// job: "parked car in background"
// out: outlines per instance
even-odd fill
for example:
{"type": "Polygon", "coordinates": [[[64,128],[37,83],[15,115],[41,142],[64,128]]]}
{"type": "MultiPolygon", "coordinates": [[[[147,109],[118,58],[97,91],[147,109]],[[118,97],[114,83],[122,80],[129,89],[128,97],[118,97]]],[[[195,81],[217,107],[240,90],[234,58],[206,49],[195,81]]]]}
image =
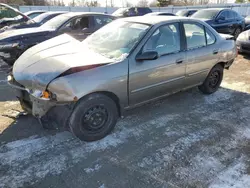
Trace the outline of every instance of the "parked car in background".
{"type": "Polygon", "coordinates": [[[194,18],[199,19],[204,21],[213,27],[216,31],[220,33],[229,34],[233,35],[236,39],[240,33],[244,30],[245,26],[245,21],[243,17],[233,10],[229,9],[219,8],[213,8],[209,9],[205,9],[197,11],[197,12],[190,17],[194,18]]]}
{"type": "Polygon", "coordinates": [[[24,15],[28,16],[29,18],[33,19],[41,14],[46,13],[44,12],[48,12],[44,10],[35,10],[33,11],[29,11],[24,13],[24,15]]]}
{"type": "Polygon", "coordinates": [[[113,13],[112,15],[118,17],[129,17],[138,16],[142,16],[146,14],[150,13],[153,11],[148,7],[131,7],[127,8],[120,8],[113,13]]]}
{"type": "Polygon", "coordinates": [[[186,10],[181,10],[177,11],[176,16],[190,17],[190,16],[194,14],[197,10],[193,9],[184,9],[186,10]]]}
{"type": "Polygon", "coordinates": [[[78,13],[74,12],[71,13],[67,13],[56,17],[47,22],[40,27],[36,28],[30,28],[14,30],[6,31],[0,34],[0,58],[9,65],[13,65],[16,59],[26,50],[32,46],[61,34],[65,33],[69,34],[78,40],[83,40],[92,33],[116,18],[112,16],[100,13],[86,12],[78,13]]]}
{"type": "Polygon", "coordinates": [[[64,13],[67,13],[63,11],[57,11],[55,12],[48,12],[41,14],[33,19],[28,21],[24,23],[17,24],[10,26],[6,26],[1,29],[0,28],[0,33],[6,31],[6,30],[19,29],[28,28],[39,27],[48,21],[55,17],[64,13]]]}
{"type": "Polygon", "coordinates": [[[236,41],[237,48],[240,53],[246,53],[250,54],[250,30],[245,30],[247,31],[242,32],[238,37],[236,41]]]}
{"type": "Polygon", "coordinates": [[[6,4],[0,3],[0,30],[3,27],[8,26],[19,23],[24,23],[32,19],[30,19],[30,18],[16,9],[6,4]]]}
{"type": "Polygon", "coordinates": [[[225,40],[213,29],[207,24],[198,20],[172,16],[167,19],[162,16],[140,17],[119,19],[100,29],[81,43],[69,36],[60,36],[37,45],[26,51],[15,63],[13,69],[13,74],[8,76],[9,84],[18,89],[18,97],[23,108],[38,118],[42,124],[48,124],[48,119],[59,121],[61,125],[69,126],[74,135],[83,140],[90,141],[101,139],[111,132],[115,125],[118,117],[122,115],[124,111],[142,104],[191,87],[198,86],[201,91],[206,94],[214,93],[219,87],[222,81],[224,68],[229,68],[237,54],[234,40],[225,40]]]}
{"type": "Polygon", "coordinates": [[[151,13],[146,14],[143,16],[176,16],[176,15],[172,13],[160,12],[153,12],[151,13]]]}
{"type": "Polygon", "coordinates": [[[245,30],[246,30],[250,29],[250,16],[246,16],[245,19],[245,30]]]}

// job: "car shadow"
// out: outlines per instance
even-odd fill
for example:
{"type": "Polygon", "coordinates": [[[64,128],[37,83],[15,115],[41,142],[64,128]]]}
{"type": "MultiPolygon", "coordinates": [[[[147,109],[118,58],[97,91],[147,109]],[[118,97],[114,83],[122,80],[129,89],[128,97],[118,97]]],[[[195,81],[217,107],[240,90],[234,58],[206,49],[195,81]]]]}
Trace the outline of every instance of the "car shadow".
{"type": "Polygon", "coordinates": [[[249,60],[250,60],[250,54],[244,53],[242,53],[243,58],[249,60]]]}
{"type": "MultiPolygon", "coordinates": [[[[185,115],[192,112],[199,113],[199,110],[208,110],[208,113],[212,113],[215,111],[231,110],[230,109],[232,105],[246,106],[246,101],[250,101],[250,94],[245,92],[241,92],[234,90],[224,88],[220,88],[217,92],[211,95],[204,95],[199,92],[197,88],[194,88],[189,90],[178,93],[165,98],[156,102],[153,102],[140,107],[135,108],[127,112],[125,118],[120,121],[123,121],[122,125],[126,128],[133,127],[159,117],[163,117],[169,114],[174,115],[185,115]],[[133,121],[136,120],[136,123],[133,121]]],[[[60,132],[65,131],[65,129],[51,130],[47,130],[42,127],[39,123],[37,119],[32,116],[28,115],[15,118],[14,117],[14,121],[7,126],[0,135],[0,143],[4,143],[27,138],[34,136],[41,137],[50,135],[54,135],[60,132]]],[[[115,128],[115,132],[118,130],[115,128]]]]}

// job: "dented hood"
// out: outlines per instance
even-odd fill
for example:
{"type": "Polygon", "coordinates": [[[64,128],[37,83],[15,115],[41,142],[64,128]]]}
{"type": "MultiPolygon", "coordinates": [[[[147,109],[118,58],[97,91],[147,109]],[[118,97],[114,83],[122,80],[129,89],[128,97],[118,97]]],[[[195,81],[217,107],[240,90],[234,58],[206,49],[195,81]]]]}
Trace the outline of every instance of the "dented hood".
{"type": "Polygon", "coordinates": [[[18,58],[13,67],[13,75],[16,81],[23,85],[25,87],[29,89],[35,89],[44,90],[51,81],[63,73],[71,68],[76,67],[80,67],[89,65],[102,64],[107,64],[113,61],[89,49],[80,42],[73,38],[68,35],[64,34],[39,44],[29,49],[18,58]]]}

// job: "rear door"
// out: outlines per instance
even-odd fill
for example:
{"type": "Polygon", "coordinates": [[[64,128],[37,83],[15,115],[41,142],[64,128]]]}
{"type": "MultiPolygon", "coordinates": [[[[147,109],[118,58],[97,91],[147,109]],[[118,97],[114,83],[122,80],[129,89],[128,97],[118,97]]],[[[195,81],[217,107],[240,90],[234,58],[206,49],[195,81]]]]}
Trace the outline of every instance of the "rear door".
{"type": "Polygon", "coordinates": [[[201,24],[194,22],[189,21],[191,22],[185,22],[183,23],[185,35],[186,37],[186,57],[187,61],[186,66],[186,87],[191,87],[202,83],[205,79],[208,73],[216,62],[218,62],[218,55],[219,49],[216,48],[216,41],[215,37],[210,30],[201,24]]]}
{"type": "Polygon", "coordinates": [[[235,16],[234,12],[230,10],[228,10],[227,12],[228,14],[227,13],[228,18],[227,16],[228,20],[228,30],[229,34],[234,34],[235,29],[238,27],[238,26],[235,16]]]}
{"type": "Polygon", "coordinates": [[[137,61],[131,58],[129,64],[129,101],[130,105],[134,105],[139,104],[144,102],[164,95],[170,93],[175,92],[180,90],[183,86],[185,75],[185,52],[181,49],[180,30],[180,23],[171,23],[158,27],[152,34],[142,48],[140,53],[151,51],[157,51],[159,55],[158,59],[152,60],[137,61]]]}

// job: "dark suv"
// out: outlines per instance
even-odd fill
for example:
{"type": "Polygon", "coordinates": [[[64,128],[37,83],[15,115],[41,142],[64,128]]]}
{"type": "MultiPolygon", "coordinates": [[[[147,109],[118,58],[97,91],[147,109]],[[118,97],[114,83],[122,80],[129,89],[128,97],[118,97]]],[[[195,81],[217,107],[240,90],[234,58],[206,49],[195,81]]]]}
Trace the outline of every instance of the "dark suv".
{"type": "Polygon", "coordinates": [[[142,16],[146,14],[150,13],[153,11],[150,8],[146,7],[131,7],[129,8],[120,8],[113,13],[112,15],[118,17],[127,17],[138,16],[142,16]]]}
{"type": "Polygon", "coordinates": [[[215,8],[211,8],[213,9],[205,9],[197,11],[197,12],[190,17],[195,18],[202,20],[206,22],[214,28],[217,32],[226,34],[230,34],[237,38],[240,33],[244,30],[245,26],[245,21],[243,17],[233,10],[229,9],[215,8]]]}

